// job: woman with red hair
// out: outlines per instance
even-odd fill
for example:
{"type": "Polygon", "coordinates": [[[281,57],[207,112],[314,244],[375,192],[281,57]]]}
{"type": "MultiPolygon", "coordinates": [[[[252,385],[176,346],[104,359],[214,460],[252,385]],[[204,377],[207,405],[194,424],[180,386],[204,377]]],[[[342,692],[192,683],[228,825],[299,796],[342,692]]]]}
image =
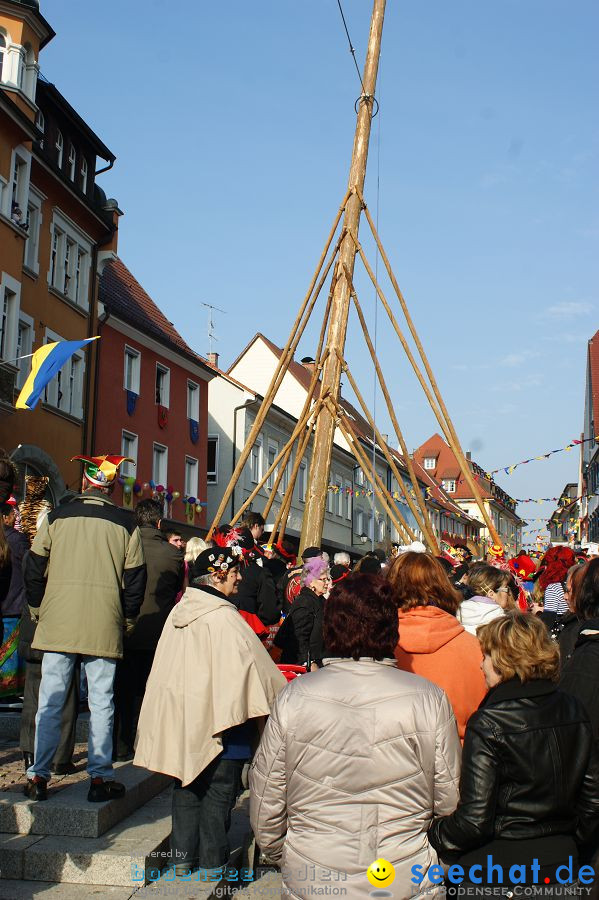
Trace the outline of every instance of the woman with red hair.
{"type": "Polygon", "coordinates": [[[460,739],[463,740],[467,721],[486,694],[485,680],[481,670],[482,654],[477,637],[468,633],[455,616],[462,597],[450,582],[441,564],[429,554],[407,552],[396,558],[389,569],[388,577],[398,609],[399,625],[399,639],[395,652],[398,667],[422,676],[434,682],[446,692],[456,717],[460,739]]]}
{"type": "Polygon", "coordinates": [[[543,591],[544,603],[544,613],[553,613],[553,618],[560,616],[568,612],[568,605],[564,593],[564,585],[568,571],[576,562],[574,551],[570,547],[556,546],[548,549],[541,562],[539,569],[539,585],[543,591]]]}

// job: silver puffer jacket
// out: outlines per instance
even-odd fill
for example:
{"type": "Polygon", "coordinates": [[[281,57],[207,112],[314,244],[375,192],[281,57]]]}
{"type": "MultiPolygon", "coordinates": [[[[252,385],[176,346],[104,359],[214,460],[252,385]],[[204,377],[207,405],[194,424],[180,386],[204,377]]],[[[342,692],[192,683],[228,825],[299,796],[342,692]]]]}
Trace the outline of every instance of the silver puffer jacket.
{"type": "Polygon", "coordinates": [[[388,887],[394,898],[416,898],[435,887],[426,877],[419,888],[413,879],[439,862],[426,836],[432,817],[451,813],[457,805],[461,750],[454,714],[443,690],[423,678],[397,669],[394,660],[333,660],[317,672],[298,678],[278,694],[250,771],[251,821],[260,848],[274,861],[280,863],[283,876],[283,896],[298,898],[320,893],[313,888],[343,888],[348,900],[367,898],[373,887],[366,878],[367,866],[381,857],[395,866],[395,881],[388,887]],[[414,873],[413,866],[423,867],[414,873]]]}

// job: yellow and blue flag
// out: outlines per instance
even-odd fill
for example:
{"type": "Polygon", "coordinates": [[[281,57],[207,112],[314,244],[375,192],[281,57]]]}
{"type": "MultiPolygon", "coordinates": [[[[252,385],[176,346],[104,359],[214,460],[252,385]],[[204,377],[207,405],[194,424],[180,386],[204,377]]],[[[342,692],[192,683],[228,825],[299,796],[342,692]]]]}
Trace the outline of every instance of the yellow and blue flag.
{"type": "Polygon", "coordinates": [[[87,339],[72,341],[62,341],[45,344],[32,354],[31,371],[15,403],[15,408],[32,410],[36,405],[42,393],[47,385],[72,355],[78,350],[100,336],[96,336],[87,339]]]}

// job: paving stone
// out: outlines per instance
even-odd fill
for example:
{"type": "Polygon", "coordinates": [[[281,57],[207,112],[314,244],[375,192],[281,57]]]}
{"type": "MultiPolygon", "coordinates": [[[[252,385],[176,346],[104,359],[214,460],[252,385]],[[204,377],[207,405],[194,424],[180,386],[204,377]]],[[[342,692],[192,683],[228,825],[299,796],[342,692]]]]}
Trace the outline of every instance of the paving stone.
{"type": "Polygon", "coordinates": [[[23,852],[24,865],[23,878],[30,880],[102,885],[121,885],[133,888],[144,883],[134,881],[133,876],[136,872],[149,870],[166,859],[171,828],[171,789],[158,796],[100,837],[94,838],[43,836],[23,852]]]}
{"type": "Polygon", "coordinates": [[[80,780],[58,790],[50,788],[47,802],[33,802],[14,792],[0,792],[0,832],[91,837],[98,837],[159,793],[165,790],[171,781],[168,776],[152,773],[128,763],[115,764],[115,777],[126,786],[127,792],[123,798],[95,804],[87,802],[89,779],[80,780]]]}
{"type": "MultiPolygon", "coordinates": [[[[59,884],[47,882],[31,881],[0,880],[0,900],[38,900],[43,894],[43,900],[82,900],[82,889],[80,884],[59,884]]],[[[129,900],[136,895],[130,888],[101,885],[90,885],[85,888],[85,897],[95,900],[129,900]]]]}

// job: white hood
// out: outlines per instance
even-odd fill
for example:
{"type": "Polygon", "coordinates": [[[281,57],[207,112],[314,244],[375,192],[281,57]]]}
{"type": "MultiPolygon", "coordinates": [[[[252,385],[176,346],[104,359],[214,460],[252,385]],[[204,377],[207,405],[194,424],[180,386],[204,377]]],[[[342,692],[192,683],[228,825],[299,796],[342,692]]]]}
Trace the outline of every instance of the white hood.
{"type": "Polygon", "coordinates": [[[504,615],[503,609],[487,597],[475,596],[471,598],[463,601],[458,608],[457,618],[469,633],[476,635],[476,628],[481,625],[486,624],[498,617],[504,615]]]}

